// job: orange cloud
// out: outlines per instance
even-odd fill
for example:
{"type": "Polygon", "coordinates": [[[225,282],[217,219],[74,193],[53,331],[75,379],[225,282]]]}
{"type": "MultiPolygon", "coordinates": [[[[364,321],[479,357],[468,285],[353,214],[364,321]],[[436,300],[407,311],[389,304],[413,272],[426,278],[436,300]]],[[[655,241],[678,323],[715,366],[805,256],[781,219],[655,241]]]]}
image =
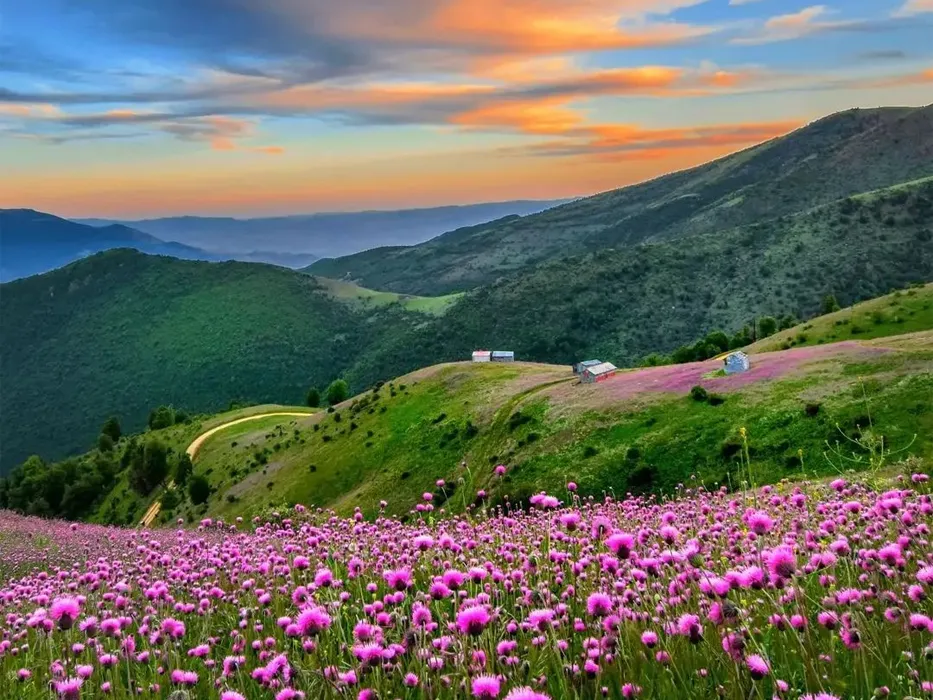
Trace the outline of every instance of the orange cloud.
{"type": "Polygon", "coordinates": [[[907,0],[893,15],[898,17],[911,16],[924,13],[933,13],[933,0],[907,0]]]}
{"type": "Polygon", "coordinates": [[[917,85],[924,85],[929,83],[933,83],[933,69],[928,69],[914,73],[889,77],[878,80],[868,82],[864,87],[873,88],[880,88],[895,87],[917,85]]]}
{"type": "Polygon", "coordinates": [[[548,135],[563,134],[581,124],[583,119],[580,114],[564,106],[567,98],[551,98],[549,99],[491,103],[457,114],[450,119],[450,123],[470,128],[504,128],[530,134],[548,135]]]}
{"type": "Polygon", "coordinates": [[[280,155],[284,153],[285,149],[279,146],[264,146],[260,147],[257,147],[251,150],[271,155],[280,155]]]}

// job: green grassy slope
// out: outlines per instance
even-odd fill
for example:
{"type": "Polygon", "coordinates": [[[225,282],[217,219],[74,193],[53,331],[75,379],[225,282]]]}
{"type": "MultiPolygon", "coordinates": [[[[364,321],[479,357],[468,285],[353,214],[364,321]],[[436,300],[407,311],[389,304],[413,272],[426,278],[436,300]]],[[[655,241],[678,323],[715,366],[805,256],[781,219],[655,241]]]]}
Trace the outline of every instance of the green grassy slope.
{"type": "Polygon", "coordinates": [[[440,319],[389,339],[359,360],[352,373],[360,386],[384,377],[385,367],[405,371],[443,359],[465,358],[474,345],[513,349],[520,358],[568,364],[585,356],[597,356],[621,366],[633,363],[652,352],[669,352],[682,342],[692,342],[716,327],[732,333],[759,315],[792,313],[806,319],[817,314],[825,294],[834,293],[844,306],[914,282],[933,279],[933,178],[917,183],[839,202],[765,223],[692,238],[689,247],[677,241],[596,252],[549,263],[466,294],[440,319]]]}
{"type": "Polygon", "coordinates": [[[826,117],[788,135],[693,169],[569,203],[542,213],[452,232],[411,248],[377,249],[334,260],[318,261],[308,270],[331,278],[348,274],[365,287],[417,294],[441,294],[469,289],[541,262],[574,254],[585,248],[625,247],[640,242],[708,233],[766,221],[816,207],[844,197],[933,174],[933,105],[921,109],[893,108],[848,111],[826,117]]]}
{"type": "Polygon", "coordinates": [[[824,456],[828,443],[844,442],[869,425],[895,449],[908,449],[896,457],[933,458],[933,332],[918,335],[752,356],[754,374],[742,379],[703,378],[719,365],[715,362],[628,371],[601,385],[577,385],[568,368],[540,365],[475,365],[464,363],[433,367],[396,380],[340,406],[336,412],[274,427],[270,424],[213,440],[196,462],[195,471],[207,475],[216,491],[204,511],[182,505],[173,515],[231,517],[294,502],[334,507],[344,513],[358,506],[371,515],[384,498],[390,512],[405,513],[431,491],[435,503],[458,511],[474,503],[478,489],[486,489],[489,503],[522,500],[541,489],[558,489],[569,480],[577,482],[583,494],[654,490],[669,492],[692,479],[736,486],[746,477],[739,464],[742,426],[747,430],[753,477],[759,484],[791,477],[833,474],[834,470],[824,456]],[[721,403],[695,401],[688,392],[695,381],[724,398],[721,403]],[[496,477],[492,471],[499,462],[509,466],[505,478],[496,477]]]}
{"type": "Polygon", "coordinates": [[[382,307],[397,304],[402,308],[406,310],[437,315],[442,315],[460,298],[461,294],[452,294],[436,297],[428,297],[400,294],[392,292],[378,291],[367,289],[348,281],[314,276],[315,281],[334,298],[346,302],[356,304],[366,309],[382,307]]]}
{"type": "Polygon", "coordinates": [[[829,314],[823,315],[759,341],[748,347],[747,352],[764,352],[794,347],[809,346],[851,339],[869,339],[933,329],[933,282],[920,287],[896,291],[829,314]]]}
{"type": "Polygon", "coordinates": [[[272,266],[240,263],[197,263],[118,250],[93,256],[48,274],[5,284],[0,293],[0,312],[4,325],[4,344],[0,362],[0,382],[3,393],[0,419],[1,473],[35,452],[48,459],[82,451],[92,445],[103,421],[111,414],[119,415],[127,430],[140,430],[152,406],[169,403],[193,412],[217,411],[236,398],[254,402],[301,403],[310,384],[322,385],[334,378],[347,363],[379,338],[385,329],[417,323],[424,314],[409,314],[395,305],[364,310],[334,298],[310,276],[272,266]]]}

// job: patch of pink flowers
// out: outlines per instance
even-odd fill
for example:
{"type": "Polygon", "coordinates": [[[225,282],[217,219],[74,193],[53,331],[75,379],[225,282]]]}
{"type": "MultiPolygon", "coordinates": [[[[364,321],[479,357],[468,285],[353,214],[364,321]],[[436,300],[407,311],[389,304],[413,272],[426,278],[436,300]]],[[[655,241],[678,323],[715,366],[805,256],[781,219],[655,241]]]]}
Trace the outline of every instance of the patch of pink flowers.
{"type": "Polygon", "coordinates": [[[383,516],[371,522],[302,507],[245,531],[240,525],[204,520],[197,529],[144,531],[65,524],[0,513],[3,578],[0,589],[0,695],[19,698],[207,698],[212,700],[452,698],[551,700],[566,698],[812,698],[929,697],[933,692],[933,504],[920,478],[903,482],[911,487],[879,493],[841,479],[829,485],[781,485],[746,494],[682,490],[677,499],[575,500],[568,507],[549,494],[538,494],[530,512],[493,511],[480,519],[464,516],[410,524],[383,516]]]}

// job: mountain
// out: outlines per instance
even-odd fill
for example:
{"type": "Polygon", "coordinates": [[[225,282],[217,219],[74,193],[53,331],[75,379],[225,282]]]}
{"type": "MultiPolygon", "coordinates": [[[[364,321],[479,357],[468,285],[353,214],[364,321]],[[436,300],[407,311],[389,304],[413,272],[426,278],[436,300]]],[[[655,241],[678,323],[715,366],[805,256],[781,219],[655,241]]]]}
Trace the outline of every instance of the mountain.
{"type": "Polygon", "coordinates": [[[590,251],[701,235],[767,221],[817,207],[851,195],[933,175],[933,105],[921,108],[885,108],[847,111],[828,116],[787,135],[692,169],[562,205],[538,214],[457,230],[416,246],[373,250],[334,260],[321,260],[308,268],[312,273],[328,277],[349,277],[365,287],[405,293],[435,295],[471,289],[546,261],[590,251]]]}
{"type": "Polygon", "coordinates": [[[386,377],[386,367],[398,373],[438,361],[465,357],[475,347],[511,349],[519,358],[565,364],[593,355],[621,366],[636,363],[651,352],[667,353],[718,328],[731,333],[763,315],[809,318],[820,312],[821,299],[833,293],[844,306],[913,282],[933,281],[933,177],[853,197],[795,214],[737,228],[682,239],[610,249],[549,261],[462,295],[443,317],[386,339],[358,361],[349,374],[358,387],[386,377]]]}
{"type": "MultiPolygon", "coordinates": [[[[380,246],[410,245],[423,242],[447,231],[494,220],[508,215],[536,213],[566,201],[516,201],[393,211],[370,211],[243,219],[189,216],[115,222],[103,219],[78,219],[82,223],[94,225],[121,223],[163,239],[177,241],[230,256],[242,253],[252,253],[258,249],[274,253],[311,254],[319,258],[346,255],[380,246]]],[[[310,263],[296,261],[286,266],[300,267],[310,263]]]]}
{"type": "Polygon", "coordinates": [[[95,254],[52,272],[0,285],[0,315],[4,327],[0,366],[0,472],[36,452],[53,459],[88,448],[104,419],[116,412],[131,430],[142,428],[151,407],[170,403],[190,411],[216,411],[236,399],[301,403],[310,385],[323,386],[388,332],[400,332],[427,316],[395,303],[363,304],[353,297],[339,298],[311,276],[270,265],[234,262],[195,262],[119,249],[95,254]]]}
{"type": "Polygon", "coordinates": [[[129,247],[147,253],[168,255],[192,260],[216,260],[216,256],[193,247],[177,243],[169,243],[124,225],[115,224],[99,227],[83,225],[48,214],[27,209],[0,210],[0,281],[7,281],[48,271],[93,253],[114,248],[129,247]]]}

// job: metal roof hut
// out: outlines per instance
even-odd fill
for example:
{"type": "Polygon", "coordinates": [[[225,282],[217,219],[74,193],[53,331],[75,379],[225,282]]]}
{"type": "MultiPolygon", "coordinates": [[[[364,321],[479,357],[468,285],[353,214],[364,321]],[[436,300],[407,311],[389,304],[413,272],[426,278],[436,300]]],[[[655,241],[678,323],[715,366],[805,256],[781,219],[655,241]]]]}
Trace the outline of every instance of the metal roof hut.
{"type": "Polygon", "coordinates": [[[581,375],[586,368],[598,365],[603,364],[601,360],[592,359],[576,363],[573,366],[573,371],[575,375],[581,375]]]}
{"type": "Polygon", "coordinates": [[[477,350],[472,353],[472,362],[490,362],[491,358],[491,352],[487,350],[477,350]]]}
{"type": "Polygon", "coordinates": [[[594,383],[606,380],[615,375],[617,369],[612,363],[604,362],[599,364],[587,367],[583,371],[580,376],[582,383],[594,383]]]}
{"type": "Polygon", "coordinates": [[[724,358],[724,370],[727,375],[748,371],[750,367],[750,362],[747,354],[741,351],[737,351],[730,354],[724,358]]]}
{"type": "Polygon", "coordinates": [[[492,351],[491,356],[491,362],[514,362],[515,359],[513,351],[503,351],[492,351]]]}

